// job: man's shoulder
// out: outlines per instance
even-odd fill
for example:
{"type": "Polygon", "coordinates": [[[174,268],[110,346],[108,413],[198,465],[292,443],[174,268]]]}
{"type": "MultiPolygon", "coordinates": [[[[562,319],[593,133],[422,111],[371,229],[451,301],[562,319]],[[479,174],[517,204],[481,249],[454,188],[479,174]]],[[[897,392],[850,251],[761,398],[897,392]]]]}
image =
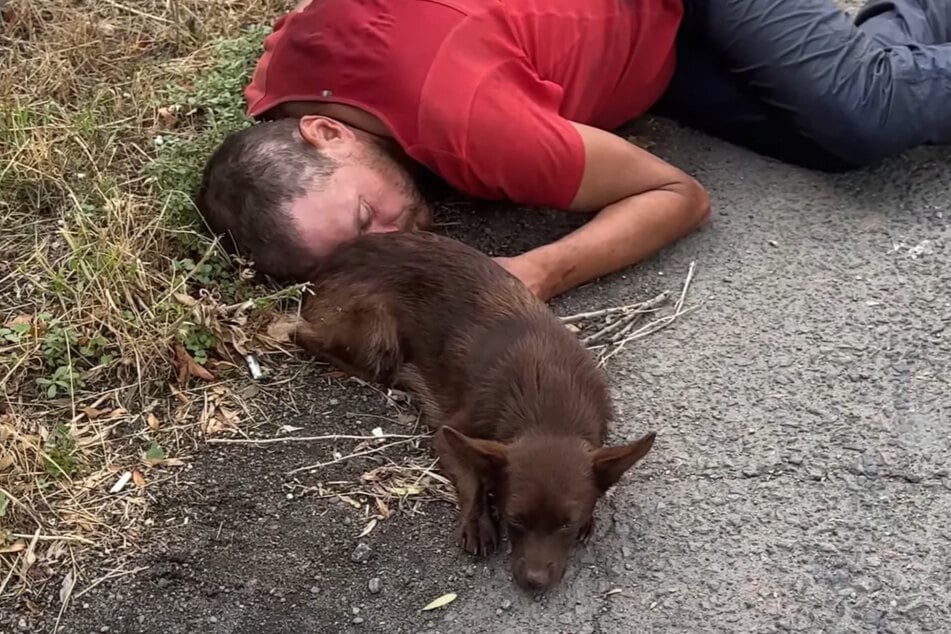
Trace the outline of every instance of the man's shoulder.
{"type": "Polygon", "coordinates": [[[477,80],[460,82],[450,90],[432,90],[420,100],[418,142],[406,150],[411,156],[428,165],[450,183],[470,195],[490,199],[505,199],[532,206],[566,207],[575,194],[584,167],[584,149],[576,128],[557,111],[561,98],[561,87],[539,80],[521,60],[512,59],[480,75],[477,80]]]}

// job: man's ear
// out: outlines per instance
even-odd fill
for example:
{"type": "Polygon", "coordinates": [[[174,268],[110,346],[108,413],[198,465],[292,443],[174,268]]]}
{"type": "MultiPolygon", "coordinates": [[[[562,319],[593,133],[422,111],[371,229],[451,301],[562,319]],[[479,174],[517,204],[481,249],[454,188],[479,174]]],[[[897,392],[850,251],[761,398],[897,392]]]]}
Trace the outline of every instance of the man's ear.
{"type": "Polygon", "coordinates": [[[300,118],[298,129],[305,142],[320,151],[333,155],[345,153],[349,151],[356,137],[353,131],[346,125],[334,119],[318,115],[307,115],[300,118]]]}
{"type": "Polygon", "coordinates": [[[650,432],[631,444],[613,447],[603,447],[594,452],[592,460],[595,479],[598,486],[602,491],[606,491],[617,482],[624,473],[646,455],[652,447],[656,434],[655,432],[650,432]]]}
{"type": "Polygon", "coordinates": [[[507,464],[507,449],[504,444],[490,440],[471,438],[448,426],[442,426],[441,431],[445,439],[448,448],[459,463],[479,471],[483,471],[502,468],[507,464]]]}

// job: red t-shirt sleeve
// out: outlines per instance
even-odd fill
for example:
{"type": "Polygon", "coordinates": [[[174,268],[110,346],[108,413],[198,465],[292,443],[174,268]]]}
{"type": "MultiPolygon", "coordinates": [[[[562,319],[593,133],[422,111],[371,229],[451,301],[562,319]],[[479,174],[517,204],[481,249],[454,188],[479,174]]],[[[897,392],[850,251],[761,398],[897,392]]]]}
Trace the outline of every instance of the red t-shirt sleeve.
{"type": "Polygon", "coordinates": [[[585,163],[584,147],[580,135],[570,122],[558,114],[557,105],[561,100],[560,87],[541,80],[513,82],[511,77],[498,71],[486,77],[474,94],[467,117],[456,113],[456,128],[463,137],[448,145],[459,149],[454,155],[442,152],[434,157],[438,170],[447,181],[470,195],[490,199],[504,199],[528,206],[547,206],[565,210],[570,205],[580,185],[585,163]]]}

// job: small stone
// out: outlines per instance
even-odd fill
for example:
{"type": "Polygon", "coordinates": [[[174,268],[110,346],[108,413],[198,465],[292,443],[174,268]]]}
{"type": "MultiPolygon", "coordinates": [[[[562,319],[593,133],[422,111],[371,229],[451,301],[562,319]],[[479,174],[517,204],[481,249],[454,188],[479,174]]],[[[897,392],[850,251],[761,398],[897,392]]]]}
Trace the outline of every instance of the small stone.
{"type": "Polygon", "coordinates": [[[363,623],[365,618],[357,616],[352,621],[353,624],[359,625],[363,623]]]}
{"type": "Polygon", "coordinates": [[[319,594],[320,590],[318,586],[316,585],[315,585],[310,588],[310,593],[313,594],[319,594]]]}
{"type": "Polygon", "coordinates": [[[856,583],[856,586],[867,593],[874,593],[882,588],[882,583],[875,578],[871,577],[864,577],[856,583]]]}
{"type": "Polygon", "coordinates": [[[465,575],[468,577],[473,577],[476,573],[476,567],[473,565],[469,565],[465,570],[465,575]]]}
{"type": "Polygon", "coordinates": [[[216,616],[210,616],[209,618],[209,622],[213,624],[218,622],[218,620],[216,616]]]}
{"type": "Polygon", "coordinates": [[[913,472],[910,472],[903,474],[903,478],[910,483],[920,483],[923,478],[921,474],[913,472]]]}
{"type": "Polygon", "coordinates": [[[751,466],[743,469],[742,472],[743,475],[748,478],[754,478],[760,475],[760,468],[756,466],[751,466]]]}
{"type": "Polygon", "coordinates": [[[329,399],[329,403],[331,406],[335,406],[339,404],[339,399],[334,398],[330,398],[332,399],[329,399]]]}
{"type": "Polygon", "coordinates": [[[627,545],[623,545],[622,548],[622,553],[623,557],[628,558],[632,557],[632,549],[627,545]]]}
{"type": "Polygon", "coordinates": [[[837,550],[836,546],[829,542],[820,542],[818,545],[819,549],[825,552],[836,552],[837,550]]]}
{"type": "Polygon", "coordinates": [[[881,560],[879,556],[874,554],[871,554],[866,557],[866,564],[871,567],[877,567],[881,565],[881,560]]]}
{"type": "Polygon", "coordinates": [[[159,588],[166,588],[170,583],[170,582],[167,578],[163,577],[162,577],[157,580],[157,584],[159,588]]]}
{"type": "Polygon", "coordinates": [[[378,594],[381,590],[381,581],[379,577],[374,577],[369,580],[368,585],[368,589],[371,594],[378,594]]]}
{"type": "Polygon", "coordinates": [[[109,626],[105,625],[101,626],[99,631],[102,632],[107,632],[110,630],[109,626]]]}
{"type": "Polygon", "coordinates": [[[145,620],[145,616],[141,614],[137,616],[137,622],[140,624],[144,623],[145,620]]]}
{"type": "Polygon", "coordinates": [[[512,603],[510,600],[506,599],[505,601],[504,599],[501,605],[501,609],[506,611],[510,609],[512,605],[512,603]]]}
{"type": "Polygon", "coordinates": [[[872,607],[868,607],[860,611],[861,617],[865,622],[872,624],[876,624],[881,621],[885,613],[884,611],[872,607]]]}
{"type": "Polygon", "coordinates": [[[797,453],[789,456],[788,461],[789,463],[797,466],[802,464],[803,460],[803,456],[797,453]]]}
{"type": "Polygon", "coordinates": [[[809,469],[808,474],[809,478],[816,481],[822,480],[825,476],[825,472],[821,470],[816,468],[811,468],[813,469],[809,469]]]}
{"type": "Polygon", "coordinates": [[[351,561],[358,563],[364,563],[369,559],[371,550],[370,546],[364,542],[359,542],[351,555],[351,561]]]}

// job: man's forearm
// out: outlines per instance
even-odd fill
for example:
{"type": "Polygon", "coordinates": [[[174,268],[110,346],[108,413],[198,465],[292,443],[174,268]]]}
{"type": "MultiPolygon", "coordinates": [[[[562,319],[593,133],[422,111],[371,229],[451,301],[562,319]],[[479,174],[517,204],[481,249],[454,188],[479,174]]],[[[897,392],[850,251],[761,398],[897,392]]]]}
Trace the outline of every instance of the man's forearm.
{"type": "Polygon", "coordinates": [[[533,279],[524,280],[538,295],[547,300],[568,290],[597,278],[617,271],[648,258],[669,244],[690,233],[703,224],[709,213],[709,200],[700,186],[684,186],[668,189],[651,191],[627,198],[606,207],[586,224],[558,241],[539,247],[517,257],[516,268],[528,272],[525,276],[533,279]]]}

